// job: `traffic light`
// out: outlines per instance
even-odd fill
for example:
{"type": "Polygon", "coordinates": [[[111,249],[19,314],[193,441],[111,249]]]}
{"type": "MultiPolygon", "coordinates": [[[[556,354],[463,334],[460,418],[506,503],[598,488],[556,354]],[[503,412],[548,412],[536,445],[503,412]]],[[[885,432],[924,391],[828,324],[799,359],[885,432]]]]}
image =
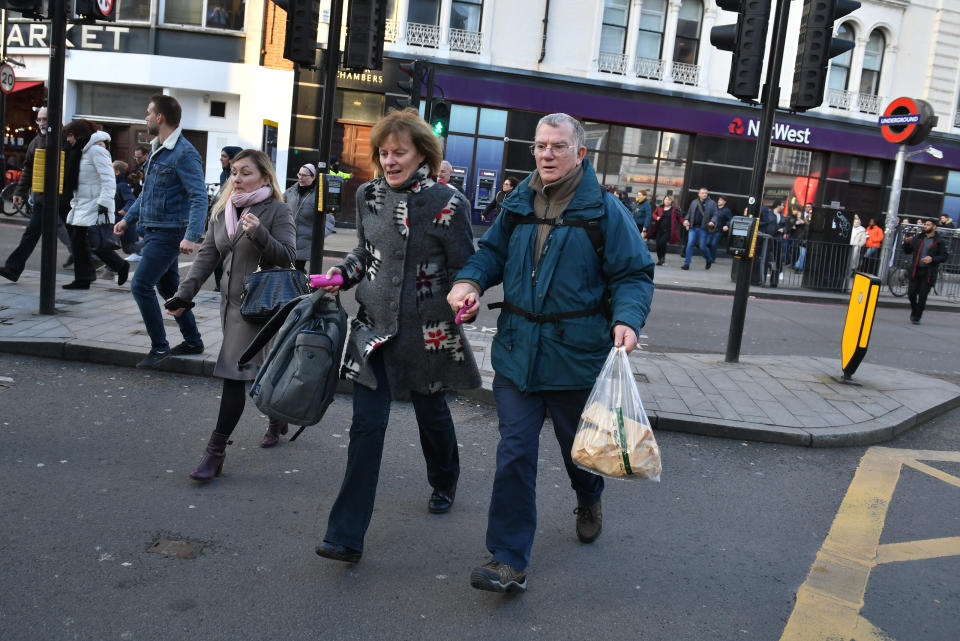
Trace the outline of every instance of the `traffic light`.
{"type": "Polygon", "coordinates": [[[733,53],[727,93],[743,100],[754,100],[759,95],[766,43],[766,37],[772,0],[717,0],[717,5],[724,10],[740,13],[736,24],[718,26],[711,29],[710,42],[719,49],[733,53]]]}
{"type": "Polygon", "coordinates": [[[306,67],[312,67],[316,66],[317,46],[317,37],[320,12],[320,2],[316,0],[288,0],[285,44],[283,57],[294,62],[306,67]]]}
{"type": "Polygon", "coordinates": [[[0,0],[0,9],[20,12],[25,17],[30,18],[41,19],[45,17],[42,13],[43,9],[43,0],[0,0]]]}
{"type": "Polygon", "coordinates": [[[81,19],[100,21],[116,21],[117,4],[118,0],[74,0],[74,16],[81,19]]]}
{"type": "Polygon", "coordinates": [[[399,66],[400,71],[408,77],[408,79],[399,81],[396,85],[405,92],[405,97],[397,102],[402,107],[410,107],[414,109],[418,109],[420,100],[421,88],[421,81],[424,63],[420,61],[412,61],[414,62],[402,63],[399,66]]]}
{"type": "Polygon", "coordinates": [[[445,138],[448,132],[451,110],[451,104],[443,99],[435,99],[432,103],[430,113],[430,125],[435,135],[445,138]]]}
{"type": "Polygon", "coordinates": [[[387,0],[350,0],[347,16],[347,28],[344,49],[344,57],[343,68],[348,69],[365,70],[363,69],[377,70],[382,69],[383,47],[385,31],[387,0]]]}
{"type": "Polygon", "coordinates": [[[856,0],[804,0],[791,98],[790,108],[795,111],[804,111],[818,106],[822,103],[828,70],[829,59],[842,54],[855,47],[854,42],[833,37],[835,20],[844,16],[859,8],[862,4],[856,0]]]}

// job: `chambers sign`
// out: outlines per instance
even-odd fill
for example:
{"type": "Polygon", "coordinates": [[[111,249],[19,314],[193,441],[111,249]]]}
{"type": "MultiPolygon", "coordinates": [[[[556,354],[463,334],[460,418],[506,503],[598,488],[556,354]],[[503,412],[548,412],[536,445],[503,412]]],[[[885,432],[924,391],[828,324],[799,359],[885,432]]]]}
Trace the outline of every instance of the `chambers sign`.
{"type": "MultiPolygon", "coordinates": [[[[772,128],[772,140],[797,145],[811,145],[811,131],[809,127],[800,128],[787,123],[775,122],[772,128]]],[[[755,138],[759,135],[760,120],[751,118],[734,117],[728,127],[728,132],[734,135],[755,138]]]]}

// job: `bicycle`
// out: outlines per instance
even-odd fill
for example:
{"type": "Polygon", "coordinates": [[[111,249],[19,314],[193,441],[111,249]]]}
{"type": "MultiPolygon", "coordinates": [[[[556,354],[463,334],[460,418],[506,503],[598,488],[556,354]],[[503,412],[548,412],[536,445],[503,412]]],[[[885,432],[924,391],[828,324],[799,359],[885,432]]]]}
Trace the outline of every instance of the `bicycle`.
{"type": "Polygon", "coordinates": [[[31,215],[31,208],[27,201],[23,200],[19,206],[13,202],[13,198],[16,187],[16,183],[10,183],[4,187],[0,193],[0,211],[7,216],[12,216],[19,214],[29,219],[31,215]]]}
{"type": "MultiPolygon", "coordinates": [[[[907,294],[910,277],[909,273],[910,271],[907,267],[897,266],[890,269],[887,279],[887,285],[890,292],[897,297],[902,297],[907,294]]],[[[934,295],[939,295],[939,279],[935,281],[930,293],[934,295]]]]}

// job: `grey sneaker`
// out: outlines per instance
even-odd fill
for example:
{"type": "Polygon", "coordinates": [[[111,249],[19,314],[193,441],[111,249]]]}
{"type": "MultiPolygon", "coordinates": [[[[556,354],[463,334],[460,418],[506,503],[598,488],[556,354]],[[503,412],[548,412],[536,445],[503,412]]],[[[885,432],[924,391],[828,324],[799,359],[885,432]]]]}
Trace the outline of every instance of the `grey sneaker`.
{"type": "Polygon", "coordinates": [[[594,504],[589,506],[581,504],[573,511],[576,516],[576,530],[579,540],[584,543],[591,543],[597,539],[601,532],[602,528],[602,514],[601,501],[599,500],[594,504]]]}
{"type": "Polygon", "coordinates": [[[171,354],[169,349],[162,352],[158,352],[151,350],[145,358],[136,364],[136,367],[142,369],[151,369],[155,368],[166,358],[171,354]]]}
{"type": "Polygon", "coordinates": [[[526,588],[526,572],[518,571],[503,562],[491,561],[482,566],[475,568],[472,572],[470,578],[471,586],[477,589],[502,593],[515,593],[524,592],[526,588]]]}

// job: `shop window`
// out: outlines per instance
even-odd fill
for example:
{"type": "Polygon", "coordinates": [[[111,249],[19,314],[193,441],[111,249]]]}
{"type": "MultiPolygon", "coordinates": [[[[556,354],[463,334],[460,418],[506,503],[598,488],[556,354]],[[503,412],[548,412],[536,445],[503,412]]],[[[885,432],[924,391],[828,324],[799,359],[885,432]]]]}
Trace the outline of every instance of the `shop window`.
{"type": "Polygon", "coordinates": [[[700,135],[696,139],[694,151],[694,161],[700,163],[716,164],[732,166],[752,167],[754,152],[755,142],[751,140],[700,135]]]}
{"type": "Polygon", "coordinates": [[[592,123],[588,122],[583,124],[585,132],[585,145],[589,152],[593,151],[597,152],[606,148],[609,134],[609,126],[605,123],[592,123]]]}
{"type": "Polygon", "coordinates": [[[906,170],[904,181],[904,185],[909,188],[942,193],[945,191],[947,176],[947,170],[932,166],[915,164],[908,164],[906,170]]]}
{"type": "Polygon", "coordinates": [[[879,95],[879,84],[885,46],[885,39],[881,31],[878,29],[872,32],[866,45],[860,85],[860,93],[872,95],[879,95]]]}
{"type": "MultiPolygon", "coordinates": [[[[528,144],[533,141],[537,124],[544,114],[537,112],[510,110],[507,126],[507,136],[512,140],[520,140],[524,141],[528,144]]],[[[526,151],[528,157],[530,151],[526,151]]]]}
{"type": "Polygon", "coordinates": [[[169,25],[178,25],[202,27],[212,29],[222,29],[240,31],[244,29],[245,0],[165,0],[163,8],[163,23],[169,25]]]}
{"type": "Polygon", "coordinates": [[[810,163],[812,152],[804,150],[783,147],[771,146],[768,161],[767,172],[799,175],[808,175],[810,168],[810,163]]]}
{"type": "MultiPolygon", "coordinates": [[[[841,55],[831,59],[828,80],[828,88],[838,90],[847,90],[849,81],[851,63],[853,50],[848,50],[841,55]]],[[[853,28],[850,24],[845,23],[838,28],[834,37],[838,39],[855,42],[855,34],[853,28]]]]}
{"type": "Polygon", "coordinates": [[[910,189],[904,189],[901,198],[900,211],[911,218],[915,217],[938,218],[942,210],[943,197],[942,193],[929,192],[910,189]]]}
{"type": "Polygon", "coordinates": [[[410,0],[408,8],[408,13],[407,20],[412,23],[432,25],[439,25],[439,20],[440,4],[439,0],[410,0]]]}
{"type": "Polygon", "coordinates": [[[673,61],[688,64],[696,64],[698,52],[703,6],[701,0],[682,0],[679,11],[673,61]]]}
{"type": "Polygon", "coordinates": [[[624,54],[626,43],[626,31],[629,13],[629,0],[605,0],[601,32],[600,53],[624,54]]]}
{"type": "Polygon", "coordinates": [[[450,28],[476,32],[480,32],[481,28],[481,21],[483,2],[482,0],[453,0],[451,9],[450,22],[450,28]]]}
{"type": "Polygon", "coordinates": [[[662,45],[667,6],[667,0],[644,0],[641,6],[637,50],[637,57],[653,59],[660,59],[662,51],[662,45]]]}
{"type": "Polygon", "coordinates": [[[450,131],[473,134],[476,133],[478,109],[472,106],[455,104],[451,106],[450,131]]]}
{"type": "Polygon", "coordinates": [[[884,164],[882,160],[862,157],[852,157],[850,164],[850,181],[871,184],[882,184],[884,164]]]}
{"type": "Polygon", "coordinates": [[[507,111],[505,110],[483,108],[480,110],[479,123],[477,134],[485,136],[492,136],[501,138],[505,137],[507,117],[507,111]]]}
{"type": "Polygon", "coordinates": [[[659,158],[686,159],[688,152],[690,139],[690,135],[671,132],[663,132],[661,141],[659,158]]]}
{"type": "Polygon", "coordinates": [[[375,123],[382,117],[383,109],[384,95],[365,92],[343,90],[335,92],[335,107],[334,112],[339,120],[368,123],[375,123]]]}
{"type": "Polygon", "coordinates": [[[118,5],[117,12],[117,19],[120,21],[126,21],[149,22],[151,18],[151,4],[152,0],[121,0],[118,5]]]}
{"type": "Polygon", "coordinates": [[[163,92],[160,88],[143,87],[82,82],[77,82],[76,114],[82,114],[93,119],[102,118],[114,118],[140,121],[144,119],[151,96],[163,92]]]}

